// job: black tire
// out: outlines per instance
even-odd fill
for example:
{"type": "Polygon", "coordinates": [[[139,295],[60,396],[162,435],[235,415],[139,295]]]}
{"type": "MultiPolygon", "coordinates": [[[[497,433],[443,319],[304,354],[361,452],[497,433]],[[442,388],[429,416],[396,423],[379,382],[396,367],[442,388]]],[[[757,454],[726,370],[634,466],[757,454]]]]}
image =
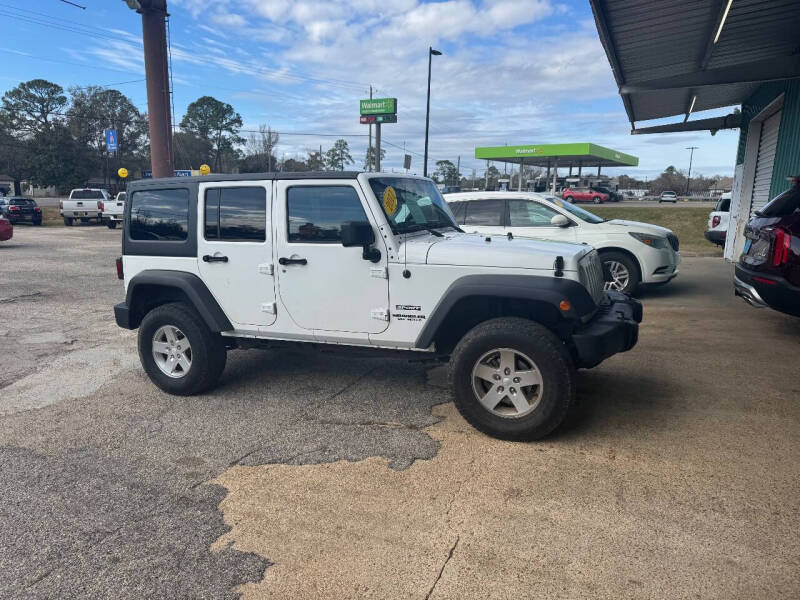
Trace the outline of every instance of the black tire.
{"type": "Polygon", "coordinates": [[[608,273],[612,262],[617,262],[625,266],[630,275],[627,285],[619,291],[631,295],[636,292],[641,282],[641,274],[638,265],[635,260],[625,253],[612,250],[600,252],[600,257],[602,262],[604,273],[608,273]]]}
{"type": "Polygon", "coordinates": [[[64,225],[67,226],[72,226],[73,224],[73,220],[72,218],[64,217],[64,225]]]}
{"type": "Polygon", "coordinates": [[[574,398],[575,367],[565,345],[546,327],[524,318],[507,317],[492,319],[479,324],[469,331],[460,341],[451,355],[449,378],[457,409],[472,426],[492,437],[515,441],[529,441],[539,439],[553,431],[564,419],[574,398]],[[542,392],[537,405],[532,411],[521,416],[499,416],[481,404],[473,387],[473,369],[478,361],[488,352],[501,348],[509,348],[530,357],[538,370],[542,380],[542,392]]]}
{"type": "Polygon", "coordinates": [[[602,197],[596,196],[592,198],[594,204],[602,204],[603,202],[601,198],[602,197]]]}
{"type": "Polygon", "coordinates": [[[571,203],[573,203],[574,199],[572,196],[568,196],[564,199],[567,201],[571,203]]]}
{"type": "Polygon", "coordinates": [[[107,223],[107,227],[110,229],[116,229],[117,225],[117,223],[118,222],[109,220],[107,223]]]}
{"type": "Polygon", "coordinates": [[[141,363],[152,382],[165,392],[176,395],[194,395],[210,389],[217,383],[225,367],[227,354],[222,338],[210,330],[191,306],[184,303],[169,303],[154,308],[143,318],[138,331],[138,349],[141,363]],[[153,337],[157,330],[164,325],[171,325],[179,329],[187,338],[192,350],[191,365],[185,375],[174,378],[162,372],[153,357],[152,348],[153,337]]]}
{"type": "Polygon", "coordinates": [[[80,222],[83,223],[88,223],[90,219],[87,217],[82,217],[81,219],[80,217],[80,222]]]}
{"type": "Polygon", "coordinates": [[[42,220],[40,219],[36,220],[35,220],[31,223],[35,226],[41,226],[42,224],[42,220]]]}

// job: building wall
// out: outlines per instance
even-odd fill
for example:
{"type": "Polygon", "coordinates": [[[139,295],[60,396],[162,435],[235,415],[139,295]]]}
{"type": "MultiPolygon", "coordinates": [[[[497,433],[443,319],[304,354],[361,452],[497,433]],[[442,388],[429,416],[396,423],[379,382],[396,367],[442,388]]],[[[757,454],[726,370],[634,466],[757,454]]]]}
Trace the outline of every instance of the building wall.
{"type": "Polygon", "coordinates": [[[791,184],[786,178],[791,175],[800,174],[800,78],[762,84],[756,91],[742,106],[742,120],[737,157],[737,164],[743,164],[750,120],[782,93],[785,93],[784,102],[770,192],[770,198],[774,197],[789,188],[791,184]]]}

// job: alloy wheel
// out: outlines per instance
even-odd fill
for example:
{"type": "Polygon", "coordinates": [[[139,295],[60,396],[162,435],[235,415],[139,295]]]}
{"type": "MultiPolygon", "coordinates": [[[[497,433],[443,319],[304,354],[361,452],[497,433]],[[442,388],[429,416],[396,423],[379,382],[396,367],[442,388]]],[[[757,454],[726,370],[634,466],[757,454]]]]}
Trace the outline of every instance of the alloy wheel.
{"type": "Polygon", "coordinates": [[[542,398],[543,384],[541,372],[533,361],[524,353],[508,348],[496,348],[485,353],[476,362],[472,370],[472,386],[476,397],[483,407],[493,414],[505,418],[517,418],[525,416],[537,408],[542,398]]]}
{"type": "Polygon", "coordinates": [[[192,349],[188,339],[182,331],[173,325],[164,325],[156,330],[152,339],[152,355],[157,366],[166,375],[173,378],[183,378],[190,370],[192,361],[192,349]]]}
{"type": "Polygon", "coordinates": [[[605,262],[613,281],[606,281],[604,285],[604,290],[610,290],[623,291],[628,285],[630,281],[630,273],[627,267],[620,262],[614,260],[605,262]]]}

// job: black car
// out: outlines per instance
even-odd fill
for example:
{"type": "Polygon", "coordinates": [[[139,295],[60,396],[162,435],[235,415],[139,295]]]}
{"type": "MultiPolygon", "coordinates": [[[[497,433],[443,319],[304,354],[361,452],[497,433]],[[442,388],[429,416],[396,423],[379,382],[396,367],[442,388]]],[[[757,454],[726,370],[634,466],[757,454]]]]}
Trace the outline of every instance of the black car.
{"type": "Polygon", "coordinates": [[[42,213],[41,209],[33,199],[19,196],[11,196],[13,197],[0,198],[0,214],[5,217],[14,224],[25,221],[29,221],[34,225],[42,225],[42,213]]]}
{"type": "Polygon", "coordinates": [[[603,186],[590,186],[590,189],[607,195],[609,202],[620,202],[622,199],[622,195],[615,191],[603,186]]]}
{"type": "Polygon", "coordinates": [[[736,294],[752,305],[758,307],[768,306],[776,310],[800,317],[800,175],[793,179],[793,187],[778,196],[755,214],[744,230],[746,240],[743,253],[735,267],[734,285],[736,294]]]}

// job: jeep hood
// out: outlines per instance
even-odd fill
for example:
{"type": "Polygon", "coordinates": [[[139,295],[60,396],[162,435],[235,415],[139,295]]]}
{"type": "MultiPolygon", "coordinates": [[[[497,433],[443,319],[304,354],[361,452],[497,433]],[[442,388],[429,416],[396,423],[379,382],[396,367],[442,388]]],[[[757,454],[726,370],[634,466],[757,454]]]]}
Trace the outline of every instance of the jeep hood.
{"type": "Polygon", "coordinates": [[[455,233],[441,238],[427,237],[422,240],[411,240],[407,242],[410,260],[412,254],[420,262],[435,265],[494,267],[542,269],[551,270],[557,256],[563,256],[565,270],[577,270],[577,264],[581,257],[592,250],[591,246],[552,241],[517,238],[510,239],[505,236],[490,236],[478,234],[461,234],[455,233]],[[420,246],[424,243],[428,247],[424,250],[420,246]]]}

